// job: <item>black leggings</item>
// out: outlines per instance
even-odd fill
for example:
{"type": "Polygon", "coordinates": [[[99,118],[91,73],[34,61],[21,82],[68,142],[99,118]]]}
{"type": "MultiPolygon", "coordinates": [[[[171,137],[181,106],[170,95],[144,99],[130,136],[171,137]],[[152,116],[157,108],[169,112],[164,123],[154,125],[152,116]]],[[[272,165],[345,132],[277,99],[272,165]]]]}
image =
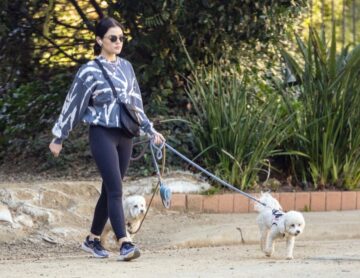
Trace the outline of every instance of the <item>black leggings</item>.
{"type": "Polygon", "coordinates": [[[90,148],[103,180],[102,185],[101,194],[96,205],[91,229],[91,233],[100,236],[109,217],[115,234],[118,239],[126,237],[126,232],[124,215],[122,201],[122,182],[129,164],[132,148],[132,140],[125,136],[122,132],[120,128],[108,128],[100,126],[90,126],[89,133],[90,148]]]}

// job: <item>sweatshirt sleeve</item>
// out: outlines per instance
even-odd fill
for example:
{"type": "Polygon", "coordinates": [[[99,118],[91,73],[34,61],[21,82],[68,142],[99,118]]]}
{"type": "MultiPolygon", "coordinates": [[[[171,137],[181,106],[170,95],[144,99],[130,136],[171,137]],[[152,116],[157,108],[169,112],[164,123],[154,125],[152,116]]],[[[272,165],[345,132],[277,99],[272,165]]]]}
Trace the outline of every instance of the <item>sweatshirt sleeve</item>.
{"type": "Polygon", "coordinates": [[[132,65],[129,63],[130,68],[131,72],[131,84],[130,89],[131,87],[129,94],[135,105],[136,106],[140,121],[140,128],[146,133],[150,135],[153,135],[156,131],[153,126],[153,124],[148,118],[144,111],[143,106],[142,98],[140,88],[137,81],[132,65]]]}
{"type": "Polygon", "coordinates": [[[85,82],[82,77],[82,72],[86,66],[82,66],[78,71],[68,92],[61,111],[60,115],[52,129],[52,133],[55,137],[54,142],[58,144],[61,144],[63,140],[69,136],[69,132],[76,126],[81,119],[88,105],[91,94],[91,90],[86,86],[85,82]]]}

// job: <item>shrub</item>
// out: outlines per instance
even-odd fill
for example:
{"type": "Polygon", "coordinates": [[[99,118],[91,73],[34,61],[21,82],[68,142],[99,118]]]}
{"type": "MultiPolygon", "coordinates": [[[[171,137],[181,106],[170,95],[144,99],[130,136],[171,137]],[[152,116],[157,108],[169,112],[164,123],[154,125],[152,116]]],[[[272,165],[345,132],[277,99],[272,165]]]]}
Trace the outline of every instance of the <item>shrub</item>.
{"type": "Polygon", "coordinates": [[[332,36],[331,44],[328,48],[325,36],[320,37],[314,29],[310,29],[309,39],[306,43],[297,36],[297,42],[301,58],[298,62],[294,57],[284,50],[282,51],[283,57],[301,85],[288,90],[282,95],[289,113],[296,113],[296,127],[297,133],[288,144],[286,148],[295,149],[307,155],[307,157],[298,157],[293,160],[294,168],[298,175],[302,172],[302,180],[310,177],[316,188],[323,188],[327,186],[343,186],[348,189],[353,189],[360,186],[360,81],[359,77],[360,71],[360,44],[351,50],[347,48],[337,55],[336,50],[335,28],[334,26],[332,36]]]}
{"type": "Polygon", "coordinates": [[[246,74],[240,79],[236,68],[231,71],[224,71],[220,68],[213,67],[213,69],[195,72],[188,91],[197,118],[192,118],[194,134],[201,157],[206,165],[223,178],[242,189],[249,189],[257,179],[259,173],[264,168],[271,167],[269,160],[270,157],[283,153],[279,146],[290,135],[288,131],[292,125],[291,116],[282,115],[279,100],[269,86],[259,80],[246,74]]]}

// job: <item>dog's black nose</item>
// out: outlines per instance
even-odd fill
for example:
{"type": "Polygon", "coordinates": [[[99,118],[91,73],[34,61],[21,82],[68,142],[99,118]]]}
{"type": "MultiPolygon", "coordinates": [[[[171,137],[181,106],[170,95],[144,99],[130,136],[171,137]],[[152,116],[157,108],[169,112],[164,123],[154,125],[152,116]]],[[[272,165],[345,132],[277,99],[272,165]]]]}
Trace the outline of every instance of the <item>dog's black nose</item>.
{"type": "Polygon", "coordinates": [[[299,230],[296,230],[296,235],[297,235],[301,232],[299,230]]]}

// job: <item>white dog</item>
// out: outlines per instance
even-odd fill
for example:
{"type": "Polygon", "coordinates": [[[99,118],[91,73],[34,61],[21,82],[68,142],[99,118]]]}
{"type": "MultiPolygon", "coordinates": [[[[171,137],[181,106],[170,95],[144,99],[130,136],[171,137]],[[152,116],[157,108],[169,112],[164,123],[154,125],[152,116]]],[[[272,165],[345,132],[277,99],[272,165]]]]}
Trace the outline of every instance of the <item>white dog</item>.
{"type": "Polygon", "coordinates": [[[261,193],[260,202],[266,204],[266,206],[256,203],[254,207],[259,213],[257,220],[261,235],[260,243],[262,251],[269,257],[275,252],[275,240],[279,238],[286,238],[286,244],[287,252],[286,259],[293,259],[293,250],[296,236],[300,235],[304,231],[305,225],[305,221],[303,215],[299,212],[295,211],[283,212],[279,202],[268,193],[261,193]]]}
{"type": "MultiPolygon", "coordinates": [[[[125,219],[126,228],[127,236],[130,240],[133,236],[135,232],[136,233],[146,212],[146,201],[144,197],[139,195],[135,195],[127,197],[123,200],[123,207],[125,219]]],[[[110,230],[112,232],[112,228],[109,219],[106,224],[103,232],[101,236],[101,242],[106,244],[110,230]]]]}

